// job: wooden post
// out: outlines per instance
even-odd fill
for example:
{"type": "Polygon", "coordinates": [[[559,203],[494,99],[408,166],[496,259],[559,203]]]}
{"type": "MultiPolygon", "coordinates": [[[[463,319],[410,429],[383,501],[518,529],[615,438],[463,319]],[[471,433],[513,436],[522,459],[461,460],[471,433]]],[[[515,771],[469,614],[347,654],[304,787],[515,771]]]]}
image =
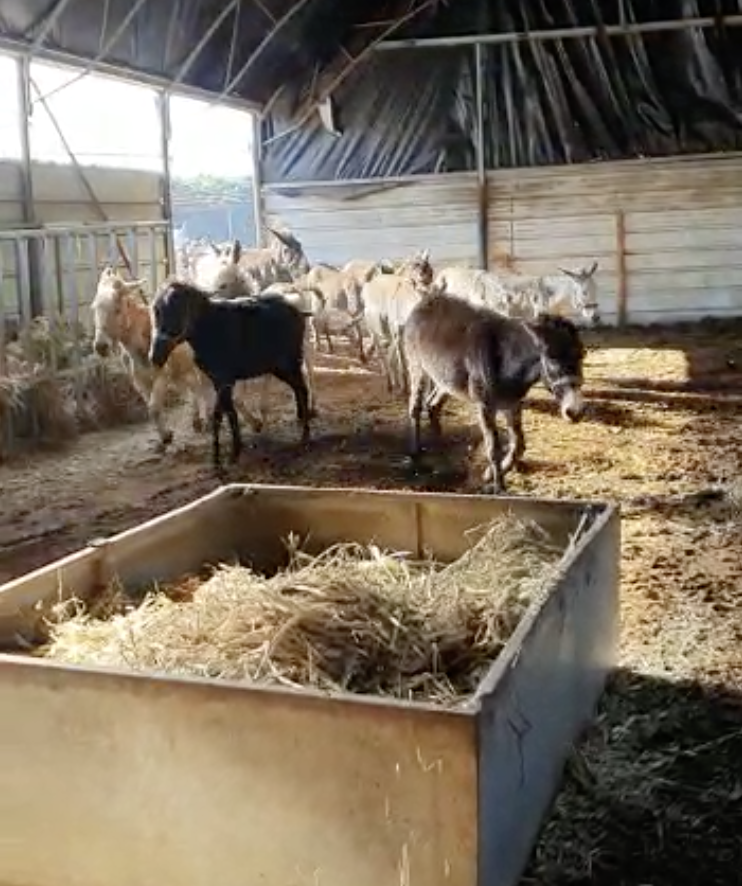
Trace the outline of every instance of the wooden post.
{"type": "Polygon", "coordinates": [[[618,324],[621,328],[626,325],[628,318],[628,280],[626,256],[626,230],[624,209],[619,209],[616,214],[616,249],[617,271],[617,314],[618,324]]]}

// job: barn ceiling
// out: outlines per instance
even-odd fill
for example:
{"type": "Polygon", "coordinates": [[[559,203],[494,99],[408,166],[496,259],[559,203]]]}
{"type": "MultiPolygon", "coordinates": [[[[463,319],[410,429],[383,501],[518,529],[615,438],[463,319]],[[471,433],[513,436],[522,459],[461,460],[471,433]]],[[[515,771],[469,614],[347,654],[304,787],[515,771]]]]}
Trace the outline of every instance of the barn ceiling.
{"type": "Polygon", "coordinates": [[[378,177],[475,168],[477,93],[472,35],[487,35],[480,62],[486,168],[534,165],[742,148],[742,0],[0,0],[0,47],[55,61],[80,61],[98,69],[132,72],[154,84],[186,86],[218,99],[248,102],[262,108],[265,177],[272,182],[378,177]],[[436,47],[410,50],[399,43],[413,39],[436,47]]]}
{"type": "Polygon", "coordinates": [[[208,91],[223,97],[233,97],[264,105],[284,83],[311,85],[331,64],[350,65],[376,40],[408,33],[411,25],[426,25],[449,0],[167,0],[0,0],[0,39],[9,47],[27,48],[38,56],[89,60],[208,91]]]}

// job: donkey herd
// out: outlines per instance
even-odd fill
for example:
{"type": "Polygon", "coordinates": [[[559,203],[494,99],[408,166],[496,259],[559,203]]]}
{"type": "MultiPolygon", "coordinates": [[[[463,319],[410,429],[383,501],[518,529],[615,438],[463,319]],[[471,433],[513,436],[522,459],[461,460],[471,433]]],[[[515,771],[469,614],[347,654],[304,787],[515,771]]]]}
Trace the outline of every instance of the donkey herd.
{"type": "Polygon", "coordinates": [[[239,416],[258,434],[268,415],[270,378],[275,378],[292,388],[303,445],[309,441],[311,419],[317,415],[314,356],[324,341],[332,353],[332,337],[342,333],[350,339],[364,364],[376,350],[390,393],[401,390],[407,398],[411,433],[410,460],[416,465],[421,455],[421,417],[426,410],[432,432],[441,435],[440,413],[450,396],[473,405],[483,437],[487,464],[483,482],[494,492],[505,491],[505,474],[517,464],[526,450],[521,417],[524,397],[541,380],[558,403],[563,417],[573,423],[581,418],[584,348],[577,325],[564,315],[571,310],[590,325],[600,323],[595,276],[597,265],[581,270],[561,270],[548,276],[527,276],[505,267],[490,272],[466,267],[445,267],[435,273],[428,250],[401,261],[353,261],[340,268],[324,263],[310,264],[299,241],[291,232],[271,230],[272,246],[261,249],[242,249],[239,242],[211,246],[211,252],[195,259],[180,255],[179,273],[165,281],[151,299],[145,294],[146,280],[125,280],[111,265],[103,269],[91,307],[95,326],[94,348],[102,358],[120,347],[137,389],[147,403],[163,452],[174,437],[165,420],[165,394],[171,386],[189,394],[193,429],[204,430],[210,418],[215,469],[221,473],[220,428],[225,415],[231,429],[233,461],[242,449],[239,416]],[[507,451],[503,451],[496,424],[497,413],[504,415],[508,432],[507,451]],[[259,413],[248,407],[251,382],[259,385],[259,413]]]}

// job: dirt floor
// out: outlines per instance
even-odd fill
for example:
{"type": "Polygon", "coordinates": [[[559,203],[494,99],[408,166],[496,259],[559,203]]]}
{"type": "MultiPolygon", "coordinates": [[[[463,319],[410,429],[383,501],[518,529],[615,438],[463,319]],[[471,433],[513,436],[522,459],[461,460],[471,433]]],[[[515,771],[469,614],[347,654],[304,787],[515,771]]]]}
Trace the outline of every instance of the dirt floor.
{"type": "MultiPolygon", "coordinates": [[[[622,661],[593,729],[570,762],[566,780],[523,883],[658,886],[742,884],[742,499],[740,428],[742,424],[742,326],[633,331],[593,337],[586,371],[590,413],[579,426],[562,422],[545,391],[533,391],[526,419],[527,470],[510,476],[511,491],[519,494],[604,499],[621,502],[623,517],[622,608],[622,661]],[[732,491],[723,501],[687,496],[722,484],[732,491]]],[[[181,447],[163,458],[154,453],[152,432],[143,426],[87,435],[61,454],[38,455],[0,468],[3,519],[0,529],[0,582],[84,545],[90,539],[126,528],[215,488],[207,439],[184,429],[182,416],[177,429],[181,447]]],[[[436,473],[412,477],[405,463],[405,403],[387,396],[381,377],[346,357],[324,357],[318,381],[320,418],[315,424],[314,441],[305,452],[295,448],[298,434],[288,392],[277,394],[276,417],[229,477],[233,480],[348,486],[397,487],[477,491],[482,464],[472,417],[462,408],[444,416],[445,446],[430,455],[436,473]]]]}

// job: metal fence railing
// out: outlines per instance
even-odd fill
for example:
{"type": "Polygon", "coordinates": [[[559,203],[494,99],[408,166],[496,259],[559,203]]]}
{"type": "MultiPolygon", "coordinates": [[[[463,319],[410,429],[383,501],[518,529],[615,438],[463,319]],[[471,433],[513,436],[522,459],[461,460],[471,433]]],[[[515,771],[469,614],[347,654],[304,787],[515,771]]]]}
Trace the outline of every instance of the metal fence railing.
{"type": "MultiPolygon", "coordinates": [[[[43,317],[48,324],[66,328],[75,337],[85,338],[91,331],[92,320],[87,310],[94,296],[100,272],[106,263],[121,267],[124,274],[147,279],[152,290],[168,275],[168,222],[140,222],[128,224],[63,225],[40,228],[0,231],[0,376],[8,374],[7,352],[8,344],[21,339],[34,318],[43,317]]],[[[48,368],[54,372],[63,369],[52,338],[48,368]]]]}
{"type": "Polygon", "coordinates": [[[126,278],[146,278],[151,293],[169,274],[171,231],[167,222],[150,222],[47,226],[39,228],[0,231],[0,458],[28,447],[43,439],[51,442],[84,428],[116,424],[141,416],[144,404],[134,391],[129,378],[117,361],[103,361],[93,356],[93,320],[90,308],[102,268],[109,263],[119,269],[126,278]]]}

